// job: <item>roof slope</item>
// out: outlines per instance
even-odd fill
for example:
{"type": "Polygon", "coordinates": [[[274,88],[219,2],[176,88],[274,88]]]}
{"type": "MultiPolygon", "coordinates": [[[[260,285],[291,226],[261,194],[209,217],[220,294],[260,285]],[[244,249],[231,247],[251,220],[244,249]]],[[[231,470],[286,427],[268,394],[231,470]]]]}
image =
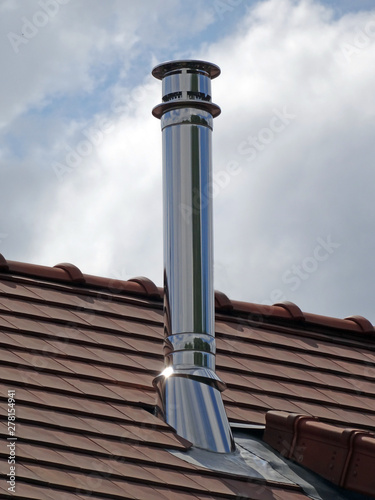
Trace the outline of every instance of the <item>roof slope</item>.
{"type": "MultiPolygon", "coordinates": [[[[64,264],[54,268],[9,262],[0,257],[0,358],[2,418],[6,425],[8,390],[15,390],[16,412],[16,494],[9,492],[6,482],[0,483],[0,497],[18,499],[111,499],[138,498],[142,499],[241,498],[292,500],[307,498],[300,487],[210,471],[181,460],[165,450],[187,450],[191,444],[177,436],[171,428],[153,415],[155,395],[151,380],[163,369],[163,330],[162,291],[147,279],[141,278],[125,282],[84,275],[74,266],[64,264]]],[[[339,320],[304,314],[293,303],[269,307],[230,301],[224,294],[216,293],[217,372],[229,387],[222,395],[231,422],[265,424],[266,411],[277,410],[318,417],[322,423],[347,426],[375,432],[375,336],[372,325],[361,317],[339,320]]],[[[2,428],[2,440],[9,438],[5,424],[2,428]]],[[[2,446],[2,458],[9,457],[9,450],[2,446]]],[[[4,473],[9,473],[9,465],[2,459],[4,473]]]]}

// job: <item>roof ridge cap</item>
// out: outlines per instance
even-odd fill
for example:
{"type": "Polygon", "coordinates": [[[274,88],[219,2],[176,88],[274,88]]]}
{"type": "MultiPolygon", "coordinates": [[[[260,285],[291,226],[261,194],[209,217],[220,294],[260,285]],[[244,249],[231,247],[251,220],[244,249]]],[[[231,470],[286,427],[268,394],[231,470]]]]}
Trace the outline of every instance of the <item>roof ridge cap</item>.
{"type": "Polygon", "coordinates": [[[162,290],[156,286],[152,280],[144,277],[133,278],[128,280],[121,280],[91,275],[83,273],[78,267],[70,263],[61,263],[54,266],[53,267],[8,260],[0,253],[0,273],[5,272],[23,276],[27,276],[44,279],[54,282],[70,283],[76,285],[106,289],[113,293],[126,293],[145,296],[151,299],[161,300],[162,296],[162,290]]]}
{"type": "Polygon", "coordinates": [[[335,317],[303,312],[297,305],[289,301],[284,301],[271,305],[231,300],[231,303],[233,307],[232,314],[238,313],[248,315],[249,319],[253,319],[254,316],[261,319],[258,323],[264,322],[266,320],[285,320],[299,323],[304,322],[307,326],[314,325],[341,330],[345,330],[354,333],[370,335],[375,335],[375,329],[371,322],[362,316],[356,315],[351,316],[344,319],[335,317]]]}
{"type": "Polygon", "coordinates": [[[0,256],[0,272],[2,271],[4,272],[9,270],[9,266],[7,261],[3,255],[1,253],[0,256]]]}
{"type": "Polygon", "coordinates": [[[72,282],[77,283],[85,283],[85,279],[84,276],[81,271],[78,267],[70,263],[61,263],[54,266],[54,268],[56,268],[63,269],[69,277],[72,282]]]}
{"type": "Polygon", "coordinates": [[[371,322],[362,316],[358,315],[354,315],[345,318],[345,321],[351,321],[358,325],[363,333],[367,334],[371,334],[375,333],[375,331],[374,327],[371,322]]]}
{"type": "MultiPolygon", "coordinates": [[[[358,315],[349,316],[344,319],[310,313],[305,313],[295,304],[289,301],[278,302],[272,305],[260,304],[235,300],[231,300],[227,295],[219,291],[215,291],[215,302],[217,313],[227,314],[235,317],[236,313],[241,315],[245,314],[251,319],[260,318],[261,322],[265,320],[279,320],[299,323],[303,322],[307,325],[314,325],[347,331],[368,336],[375,336],[375,329],[371,322],[362,316],[358,315]]],[[[52,267],[14,261],[8,261],[0,252],[0,272],[17,274],[36,277],[49,280],[84,286],[90,286],[107,289],[114,293],[126,293],[146,296],[151,299],[162,301],[163,295],[163,289],[159,287],[151,280],[145,277],[137,277],[126,280],[122,280],[86,274],[73,264],[67,263],[61,263],[52,267]]]]}

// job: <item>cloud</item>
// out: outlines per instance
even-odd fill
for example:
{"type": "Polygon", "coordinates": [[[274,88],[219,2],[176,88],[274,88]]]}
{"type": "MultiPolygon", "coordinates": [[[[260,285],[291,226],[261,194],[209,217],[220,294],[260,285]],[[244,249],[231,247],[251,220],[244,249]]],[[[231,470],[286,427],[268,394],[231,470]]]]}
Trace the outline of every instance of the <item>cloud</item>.
{"type": "Polygon", "coordinates": [[[158,123],[149,119],[150,110],[158,98],[158,85],[155,81],[152,94],[145,94],[145,101],[140,101],[134,112],[113,114],[106,122],[106,128],[99,132],[99,126],[91,125],[91,136],[81,133],[70,148],[71,159],[68,152],[60,161],[61,177],[56,179],[60,186],[58,195],[42,244],[35,257],[52,264],[51,260],[58,255],[61,260],[66,255],[73,255],[75,264],[84,269],[90,261],[93,272],[101,274],[126,274],[129,278],[136,274],[145,274],[160,282],[162,262],[161,167],[161,148],[158,123]],[[82,146],[84,142],[92,145],[85,150],[82,146]],[[92,151],[86,156],[82,151],[92,151]],[[78,160],[71,161],[75,155],[78,160]]]}
{"type": "MultiPolygon", "coordinates": [[[[158,171],[155,160],[150,161],[143,146],[148,137],[137,138],[137,134],[144,133],[145,115],[157,136],[157,124],[151,121],[151,108],[160,98],[156,93],[153,102],[149,100],[141,118],[142,104],[149,91],[150,71],[152,64],[172,43],[177,50],[182,40],[198,34],[212,19],[211,13],[203,12],[201,0],[188,8],[182,2],[166,1],[145,1],[140,4],[115,0],[105,2],[97,1],[43,0],[24,2],[15,0],[1,4],[0,38],[4,41],[0,59],[5,74],[1,81],[2,109],[0,132],[4,146],[0,154],[2,177],[1,202],[4,216],[0,221],[0,232],[10,234],[1,244],[0,250],[11,258],[51,264],[56,260],[77,259],[84,266],[90,260],[92,272],[107,272],[109,264],[103,257],[89,256],[91,248],[106,254],[116,253],[116,245],[109,236],[108,246],[104,240],[113,228],[111,224],[116,218],[107,207],[112,206],[115,213],[121,210],[128,213],[138,206],[137,187],[144,189],[148,182],[138,183],[137,176],[146,175],[140,165],[140,159],[158,171]],[[113,124],[111,134],[104,133],[104,144],[95,144],[90,154],[85,154],[86,132],[96,128],[103,121],[113,124]],[[100,202],[102,206],[96,219],[97,229],[93,229],[92,203],[97,211],[100,202]],[[56,164],[65,165],[68,171],[63,174],[56,164]],[[66,162],[81,154],[76,164],[66,162]],[[107,156],[106,141],[113,145],[107,156]],[[112,172],[121,177],[108,179],[112,172]],[[121,164],[121,169],[116,170],[115,160],[121,164]],[[123,156],[114,158],[114,150],[123,156]],[[112,192],[108,197],[103,186],[112,192]],[[107,267],[100,266],[105,260],[107,267]],[[134,150],[136,144],[140,152],[134,150]]],[[[121,231],[134,232],[132,240],[138,247],[136,230],[142,211],[132,217],[133,226],[126,225],[121,231]]]]}
{"type": "Polygon", "coordinates": [[[371,96],[375,77],[370,62],[374,55],[375,46],[370,13],[351,14],[335,19],[331,10],[312,2],[275,1],[259,3],[245,18],[236,35],[214,44],[209,50],[209,59],[220,63],[222,75],[214,84],[214,96],[224,112],[216,121],[215,136],[215,168],[221,169],[230,162],[237,162],[242,171],[215,200],[216,222],[215,254],[222,267],[226,267],[230,282],[218,275],[217,286],[230,295],[245,300],[273,302],[274,290],[281,290],[283,297],[294,301],[306,310],[323,314],[346,315],[356,312],[374,318],[371,306],[371,265],[375,242],[371,228],[374,223],[374,214],[370,207],[375,177],[371,159],[374,154],[373,134],[375,109],[371,96]],[[295,292],[282,276],[294,265],[299,265],[312,254],[318,238],[330,236],[341,246],[302,281],[295,292]],[[294,116],[281,132],[272,132],[270,125],[276,113],[284,109],[294,116]],[[367,40],[361,49],[358,44],[358,37],[367,33],[367,40]],[[345,43],[352,45],[355,49],[348,60],[345,43]],[[353,302],[360,305],[353,312],[353,302]]]}
{"type": "Polygon", "coordinates": [[[362,314],[375,322],[372,304],[372,265],[375,242],[373,200],[375,175],[372,167],[375,108],[372,97],[375,77],[371,66],[375,49],[375,12],[351,12],[341,16],[324,5],[313,1],[269,0],[252,4],[240,2],[222,19],[202,1],[187,7],[181,2],[91,2],[69,2],[60,5],[59,11],[16,55],[7,37],[8,32],[20,33],[23,17],[32,20],[41,3],[3,2],[0,35],[7,44],[0,56],[7,75],[0,85],[4,100],[1,131],[5,146],[0,154],[3,178],[0,204],[4,215],[0,221],[0,250],[7,258],[49,265],[69,260],[88,273],[126,278],[143,274],[162,285],[161,142],[160,123],[151,116],[151,108],[161,101],[161,84],[149,75],[153,64],[178,57],[202,58],[219,64],[223,74],[213,82],[213,95],[223,114],[214,121],[214,173],[226,173],[214,199],[215,221],[215,287],[240,300],[273,303],[280,297],[296,302],[303,310],[342,317],[353,313],[362,314]],[[226,37],[206,35],[226,24],[231,27],[226,37]],[[333,242],[332,252],[315,249],[323,242],[333,242]]]}

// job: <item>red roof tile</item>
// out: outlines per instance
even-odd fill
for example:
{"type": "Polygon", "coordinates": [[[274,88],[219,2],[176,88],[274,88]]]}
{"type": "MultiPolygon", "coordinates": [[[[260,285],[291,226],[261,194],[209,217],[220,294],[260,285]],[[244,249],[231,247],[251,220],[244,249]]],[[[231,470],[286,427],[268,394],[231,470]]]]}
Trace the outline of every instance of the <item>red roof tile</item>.
{"type": "MultiPolygon", "coordinates": [[[[177,436],[171,428],[152,414],[156,399],[152,380],[163,368],[163,327],[162,290],[145,278],[123,281],[85,275],[74,266],[65,264],[52,268],[7,261],[0,255],[0,389],[4,399],[9,388],[16,389],[17,447],[17,499],[91,499],[128,498],[157,499],[215,498],[300,499],[307,498],[299,487],[231,475],[200,468],[173,456],[166,449],[187,450],[190,444],[177,436]]],[[[311,422],[321,430],[342,426],[367,432],[375,430],[375,337],[372,325],[364,318],[354,317],[341,320],[303,313],[296,305],[289,303],[268,306],[232,301],[222,293],[216,292],[217,374],[228,384],[223,396],[229,419],[233,422],[264,424],[268,410],[280,410],[319,417],[319,422],[311,422]]],[[[356,439],[352,454],[346,460],[346,487],[373,494],[364,477],[373,466],[373,438],[368,434],[355,434],[356,439]]],[[[294,431],[281,426],[278,431],[284,440],[294,440],[294,431]]],[[[306,450],[305,465],[313,469],[317,462],[306,450]]],[[[11,498],[11,493],[2,487],[0,495],[11,498]]],[[[2,416],[7,407],[2,404],[2,416]]]]}
{"type": "Polygon", "coordinates": [[[265,441],[275,448],[283,455],[305,466],[341,487],[348,488],[367,495],[375,496],[375,481],[373,475],[375,464],[375,434],[354,429],[345,429],[326,424],[312,418],[301,415],[272,411],[266,414],[266,428],[264,436],[265,441]]]}

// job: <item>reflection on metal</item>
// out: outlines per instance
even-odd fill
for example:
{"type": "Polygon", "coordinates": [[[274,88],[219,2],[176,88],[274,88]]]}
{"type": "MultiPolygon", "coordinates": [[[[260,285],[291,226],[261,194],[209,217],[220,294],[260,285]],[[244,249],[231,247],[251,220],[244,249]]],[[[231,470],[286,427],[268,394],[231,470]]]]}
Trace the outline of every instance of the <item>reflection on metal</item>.
{"type": "Polygon", "coordinates": [[[164,238],[164,328],[165,338],[164,349],[166,369],[153,382],[158,391],[161,410],[166,421],[181,435],[198,447],[217,452],[227,453],[234,450],[234,442],[220,393],[226,386],[215,373],[215,347],[213,269],[212,177],[211,138],[214,117],[220,115],[220,108],[211,101],[211,80],[220,74],[220,69],[215,65],[201,61],[175,61],[159,65],[153,69],[153,75],[163,81],[163,102],[153,109],[153,115],[161,120],[163,143],[164,238]]]}
{"type": "Polygon", "coordinates": [[[265,425],[243,423],[233,422],[229,424],[232,430],[233,431],[238,430],[246,432],[247,431],[251,432],[262,431],[262,433],[265,429],[265,425]]]}

